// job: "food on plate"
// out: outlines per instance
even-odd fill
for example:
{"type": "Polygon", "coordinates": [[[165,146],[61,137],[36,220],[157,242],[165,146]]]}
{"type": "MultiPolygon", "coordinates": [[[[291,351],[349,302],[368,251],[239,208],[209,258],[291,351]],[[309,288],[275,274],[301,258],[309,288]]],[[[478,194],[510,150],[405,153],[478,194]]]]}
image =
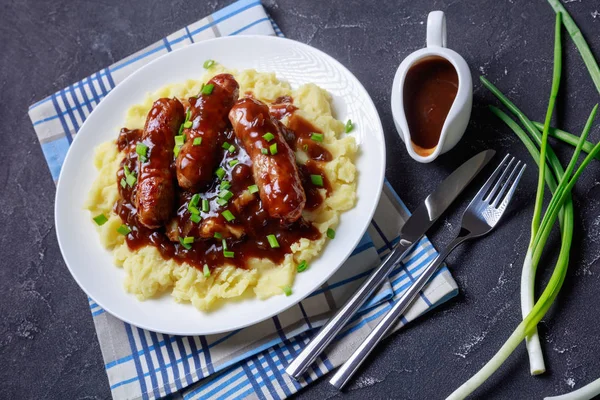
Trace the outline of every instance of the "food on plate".
{"type": "Polygon", "coordinates": [[[231,71],[215,63],[200,81],[191,80],[162,88],[128,110],[124,126],[116,140],[101,144],[96,150],[94,161],[99,173],[91,188],[86,206],[97,227],[102,244],[112,251],[116,264],[126,270],[125,289],[142,300],[169,293],[179,302],[190,302],[199,310],[210,310],[225,300],[253,294],[262,299],[291,292],[295,274],[310,268],[310,263],[334,237],[341,212],[353,207],[356,201],[356,170],[353,163],[357,149],[353,136],[345,134],[345,124],[333,117],[330,94],[312,83],[293,89],[270,73],[260,73],[254,70],[231,71]]]}

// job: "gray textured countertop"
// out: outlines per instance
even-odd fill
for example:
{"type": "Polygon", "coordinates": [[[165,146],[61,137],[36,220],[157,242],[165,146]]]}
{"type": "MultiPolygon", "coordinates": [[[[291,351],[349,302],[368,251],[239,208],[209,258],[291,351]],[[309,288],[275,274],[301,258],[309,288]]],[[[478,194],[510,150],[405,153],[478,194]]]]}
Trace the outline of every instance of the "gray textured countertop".
{"type": "MultiPolygon", "coordinates": [[[[27,114],[28,105],[112,63],[229,3],[225,1],[189,2],[104,1],[84,2],[27,0],[15,1],[3,0],[0,5],[0,161],[0,229],[1,235],[0,258],[0,398],[45,399],[71,398],[103,399],[111,396],[85,295],[70,276],[58,250],[53,221],[54,186],[27,114]]],[[[386,133],[388,153],[387,177],[412,210],[449,171],[480,149],[491,148],[529,159],[520,142],[485,108],[495,101],[476,79],[484,73],[529,115],[539,120],[544,116],[551,79],[554,13],[545,0],[399,1],[376,2],[265,0],[265,6],[287,36],[325,51],[347,66],[367,88],[379,110],[386,133]],[[460,146],[430,165],[415,164],[406,154],[393,126],[389,103],[391,82],[397,66],[406,55],[424,45],[426,15],[435,8],[447,12],[449,46],[465,56],[474,76],[474,106],[471,123],[460,146]]],[[[388,398],[441,399],[476,372],[497,350],[520,320],[519,284],[520,268],[528,241],[537,170],[530,167],[511,214],[493,235],[458,249],[448,260],[461,291],[459,296],[382,343],[345,394],[339,394],[323,379],[298,395],[303,398],[388,398]]],[[[600,377],[599,305],[600,267],[600,163],[594,162],[575,189],[576,231],[569,274],[557,302],[540,326],[549,373],[531,378],[523,345],[477,394],[483,398],[534,399],[571,390],[600,377]]],[[[558,124],[579,133],[590,109],[600,99],[571,40],[565,37],[566,52],[563,84],[558,104],[558,124]]],[[[600,1],[596,0],[564,1],[596,54],[600,58],[600,1]]],[[[456,207],[438,226],[431,240],[440,248],[457,228],[460,207],[456,207]]],[[[546,279],[553,264],[551,254],[539,268],[546,279]]],[[[590,139],[600,141],[600,130],[597,122],[590,139]]],[[[569,156],[571,149],[561,144],[559,154],[569,156]]]]}

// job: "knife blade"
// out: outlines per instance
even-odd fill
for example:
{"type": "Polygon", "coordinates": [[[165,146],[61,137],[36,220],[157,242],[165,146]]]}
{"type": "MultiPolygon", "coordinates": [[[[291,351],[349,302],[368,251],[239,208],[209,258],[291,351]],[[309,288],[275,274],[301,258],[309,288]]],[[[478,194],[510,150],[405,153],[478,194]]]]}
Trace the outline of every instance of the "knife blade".
{"type": "Polygon", "coordinates": [[[360,287],[321,329],[319,332],[286,369],[286,373],[294,379],[298,380],[347,323],[356,312],[367,300],[375,290],[379,288],[389,274],[406,256],[425,234],[428,230],[458,196],[487,164],[495,154],[495,150],[486,150],[476,155],[464,163],[443,181],[424,201],[414,212],[400,229],[399,242],[386,258],[371,274],[360,287]]]}

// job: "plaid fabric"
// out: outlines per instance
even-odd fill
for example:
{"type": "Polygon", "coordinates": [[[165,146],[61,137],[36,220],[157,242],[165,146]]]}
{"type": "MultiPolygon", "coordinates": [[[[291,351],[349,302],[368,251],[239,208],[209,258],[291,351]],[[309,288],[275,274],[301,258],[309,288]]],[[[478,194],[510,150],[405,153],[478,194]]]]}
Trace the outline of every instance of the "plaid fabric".
{"type": "MultiPolygon", "coordinates": [[[[381,200],[367,233],[348,260],[328,282],[302,302],[277,316],[253,326],[219,335],[188,337],[165,335],[140,329],[125,323],[107,313],[90,298],[89,303],[101,348],[113,398],[118,399],[152,399],[175,393],[190,399],[209,398],[232,399],[244,398],[275,399],[286,398],[342,363],[365,337],[371,329],[437,253],[428,240],[424,239],[390,277],[389,281],[372,298],[320,358],[301,382],[295,382],[284,373],[284,369],[337,307],[341,305],[398,240],[397,233],[410,214],[390,185],[386,182],[381,200]]],[[[200,40],[227,35],[248,34],[283,35],[257,0],[241,0],[172,34],[160,41],[103,70],[32,105],[29,112],[53,178],[57,180],[70,143],[84,120],[107,93],[130,74],[157,57],[200,40]]],[[[398,323],[396,329],[456,294],[457,287],[447,269],[443,268],[432,279],[406,314],[398,323]]]]}

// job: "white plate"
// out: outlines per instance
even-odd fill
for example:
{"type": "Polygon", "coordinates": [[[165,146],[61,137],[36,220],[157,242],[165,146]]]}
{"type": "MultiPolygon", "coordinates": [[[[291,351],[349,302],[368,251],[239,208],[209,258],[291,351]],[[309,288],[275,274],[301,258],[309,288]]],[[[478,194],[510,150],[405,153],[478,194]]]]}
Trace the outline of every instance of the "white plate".
{"type": "Polygon", "coordinates": [[[380,120],[372,100],[362,85],[345,67],[328,55],[307,45],[287,39],[263,36],[236,36],[203,41],[165,55],[140,69],[121,83],[94,109],[77,134],[66,157],[57,186],[55,213],[57,236],[62,253],[71,273],[81,288],[105,310],[124,321],[142,328],[163,333],[186,335],[211,334],[234,330],[262,321],[287,309],[307,296],[316,289],[339,268],[355,248],[370,222],[381,193],[385,166],[385,142],[380,120]],[[296,277],[291,296],[276,296],[266,300],[253,299],[230,303],[212,312],[202,313],[189,304],[177,304],[170,295],[142,302],[123,290],[124,271],[114,265],[111,253],[102,247],[88,212],[82,208],[92,183],[97,174],[92,162],[94,147],[108,140],[114,140],[124,123],[126,110],[132,105],[142,102],[148,92],[152,92],[167,84],[200,78],[203,73],[202,64],[207,59],[213,59],[230,68],[243,69],[253,68],[265,72],[275,72],[278,78],[289,82],[293,88],[305,83],[313,82],[331,93],[336,117],[343,121],[351,118],[355,126],[351,134],[356,138],[360,150],[356,163],[358,171],[358,201],[355,207],[342,215],[335,239],[329,242],[320,257],[311,263],[311,268],[296,277]]]}

